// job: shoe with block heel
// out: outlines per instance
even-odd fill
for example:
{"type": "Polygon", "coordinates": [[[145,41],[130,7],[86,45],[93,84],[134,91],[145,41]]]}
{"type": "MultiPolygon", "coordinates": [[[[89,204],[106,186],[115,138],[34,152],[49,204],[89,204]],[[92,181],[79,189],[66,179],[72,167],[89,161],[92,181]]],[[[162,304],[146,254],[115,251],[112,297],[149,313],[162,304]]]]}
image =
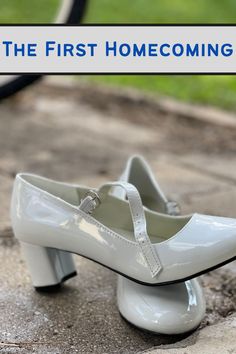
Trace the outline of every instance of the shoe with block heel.
{"type": "MultiPolygon", "coordinates": [[[[182,333],[193,329],[197,327],[203,318],[205,311],[205,300],[200,285],[196,279],[174,285],[158,287],[145,286],[129,280],[125,277],[119,275],[118,280],[117,295],[119,311],[126,320],[138,327],[155,333],[172,334],[182,333]]],[[[62,282],[76,275],[76,270],[71,253],[53,248],[38,246],[31,243],[21,241],[21,247],[29,269],[34,287],[40,291],[52,292],[59,289],[62,282]]],[[[30,199],[24,202],[24,194],[21,195],[24,189],[24,175],[22,181],[16,181],[14,189],[12,204],[12,217],[15,221],[16,205],[19,212],[17,216],[23,222],[23,208],[30,208],[29,202],[43,204],[48,197],[47,193],[42,197],[38,192],[34,202],[30,199]],[[24,204],[19,208],[20,202],[24,204]]],[[[46,190],[50,189],[61,198],[65,197],[75,204],[79,204],[77,186],[54,182],[40,178],[40,184],[45,186],[46,190]]],[[[38,211],[38,217],[43,218],[49,223],[53,223],[53,217],[46,210],[38,211]]],[[[85,212],[91,212],[90,200],[96,201],[96,195],[92,195],[88,203],[83,202],[83,208],[85,212]]],[[[19,226],[23,227],[23,223],[15,226],[15,233],[20,234],[21,232],[19,226]]],[[[80,193],[85,195],[86,190],[82,187],[79,187],[80,193]]],[[[64,221],[64,227],[69,224],[64,221]]],[[[26,189],[30,192],[29,185],[26,189]]],[[[28,226],[33,227],[33,225],[28,224],[28,226]]],[[[28,214],[25,210],[24,214],[28,214]]]]}
{"type": "MultiPolygon", "coordinates": [[[[132,280],[145,285],[166,285],[187,280],[214,269],[235,259],[236,253],[236,221],[233,219],[195,214],[191,216],[172,216],[160,214],[151,210],[144,209],[140,195],[136,187],[126,182],[110,182],[97,189],[90,190],[84,187],[62,184],[38,176],[27,174],[18,174],[15,181],[11,206],[11,217],[13,229],[16,237],[21,242],[36,246],[42,247],[48,250],[55,249],[81,255],[103,265],[132,280]],[[109,194],[110,190],[117,186],[125,189],[127,200],[121,200],[109,194]]],[[[48,262],[49,266],[56,269],[56,265],[48,262]]],[[[39,267],[35,272],[42,272],[39,267]]]]}

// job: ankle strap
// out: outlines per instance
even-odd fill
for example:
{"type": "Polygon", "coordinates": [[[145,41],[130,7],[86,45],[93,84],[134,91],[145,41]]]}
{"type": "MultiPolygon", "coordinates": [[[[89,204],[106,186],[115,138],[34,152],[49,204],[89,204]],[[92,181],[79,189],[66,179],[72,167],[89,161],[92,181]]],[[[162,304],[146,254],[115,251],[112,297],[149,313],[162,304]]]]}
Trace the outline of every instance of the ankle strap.
{"type": "Polygon", "coordinates": [[[81,203],[79,207],[82,210],[89,213],[92,210],[107,197],[111,188],[115,186],[119,186],[125,190],[129,204],[131,214],[133,223],[134,233],[135,239],[138,244],[146,262],[150,270],[152,277],[155,277],[161,270],[161,263],[158,257],[156,250],[154,246],[151,242],[149,237],[147,233],[146,224],[146,220],[141,198],[139,193],[135,186],[131,184],[126,182],[119,181],[117,182],[113,182],[107,183],[103,185],[99,188],[98,192],[94,192],[88,193],[88,195],[81,203]]]}

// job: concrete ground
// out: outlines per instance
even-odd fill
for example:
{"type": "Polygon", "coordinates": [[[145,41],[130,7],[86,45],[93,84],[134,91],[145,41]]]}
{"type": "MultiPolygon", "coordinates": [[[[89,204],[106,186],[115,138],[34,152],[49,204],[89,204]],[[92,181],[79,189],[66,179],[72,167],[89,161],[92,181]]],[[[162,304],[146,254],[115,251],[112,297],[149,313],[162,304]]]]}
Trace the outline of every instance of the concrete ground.
{"type": "Polygon", "coordinates": [[[169,197],[181,203],[183,212],[199,212],[236,217],[236,183],[236,125],[225,122],[219,119],[215,122],[162,109],[148,100],[129,92],[120,94],[81,84],[77,88],[66,85],[42,84],[0,105],[0,250],[0,353],[61,353],[154,353],[187,354],[236,353],[236,268],[234,263],[201,277],[207,300],[207,313],[200,328],[192,334],[180,336],[165,336],[150,334],[137,329],[125,322],[119,315],[116,304],[116,274],[90,261],[77,257],[78,276],[68,281],[62,288],[60,292],[42,295],[34,291],[17,242],[12,235],[9,218],[9,209],[11,190],[15,174],[19,171],[29,171],[64,181],[78,182],[94,186],[108,180],[115,180],[120,173],[128,156],[133,153],[141,153],[149,160],[161,185],[169,197]]]}

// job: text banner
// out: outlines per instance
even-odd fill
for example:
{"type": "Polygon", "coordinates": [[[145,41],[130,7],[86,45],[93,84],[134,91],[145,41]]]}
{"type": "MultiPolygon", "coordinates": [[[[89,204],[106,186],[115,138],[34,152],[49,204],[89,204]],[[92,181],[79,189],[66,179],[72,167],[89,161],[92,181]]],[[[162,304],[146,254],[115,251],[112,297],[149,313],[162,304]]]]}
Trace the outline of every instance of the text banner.
{"type": "Polygon", "coordinates": [[[140,25],[135,26],[127,25],[91,25],[87,26],[0,26],[0,74],[30,73],[132,73],[236,73],[236,26],[206,26],[174,25],[170,26],[140,25]]]}

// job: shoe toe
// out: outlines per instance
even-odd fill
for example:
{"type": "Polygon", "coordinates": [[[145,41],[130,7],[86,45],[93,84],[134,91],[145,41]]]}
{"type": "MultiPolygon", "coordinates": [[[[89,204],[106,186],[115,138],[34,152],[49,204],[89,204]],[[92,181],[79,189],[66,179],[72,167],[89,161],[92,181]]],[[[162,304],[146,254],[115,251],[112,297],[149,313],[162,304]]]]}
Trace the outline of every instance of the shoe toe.
{"type": "Polygon", "coordinates": [[[195,329],[200,323],[205,313],[205,301],[203,293],[197,279],[193,279],[185,282],[166,286],[152,287],[138,284],[123,277],[119,276],[117,294],[119,311],[125,319],[134,325],[145,330],[163,334],[181,334],[195,329]]]}

